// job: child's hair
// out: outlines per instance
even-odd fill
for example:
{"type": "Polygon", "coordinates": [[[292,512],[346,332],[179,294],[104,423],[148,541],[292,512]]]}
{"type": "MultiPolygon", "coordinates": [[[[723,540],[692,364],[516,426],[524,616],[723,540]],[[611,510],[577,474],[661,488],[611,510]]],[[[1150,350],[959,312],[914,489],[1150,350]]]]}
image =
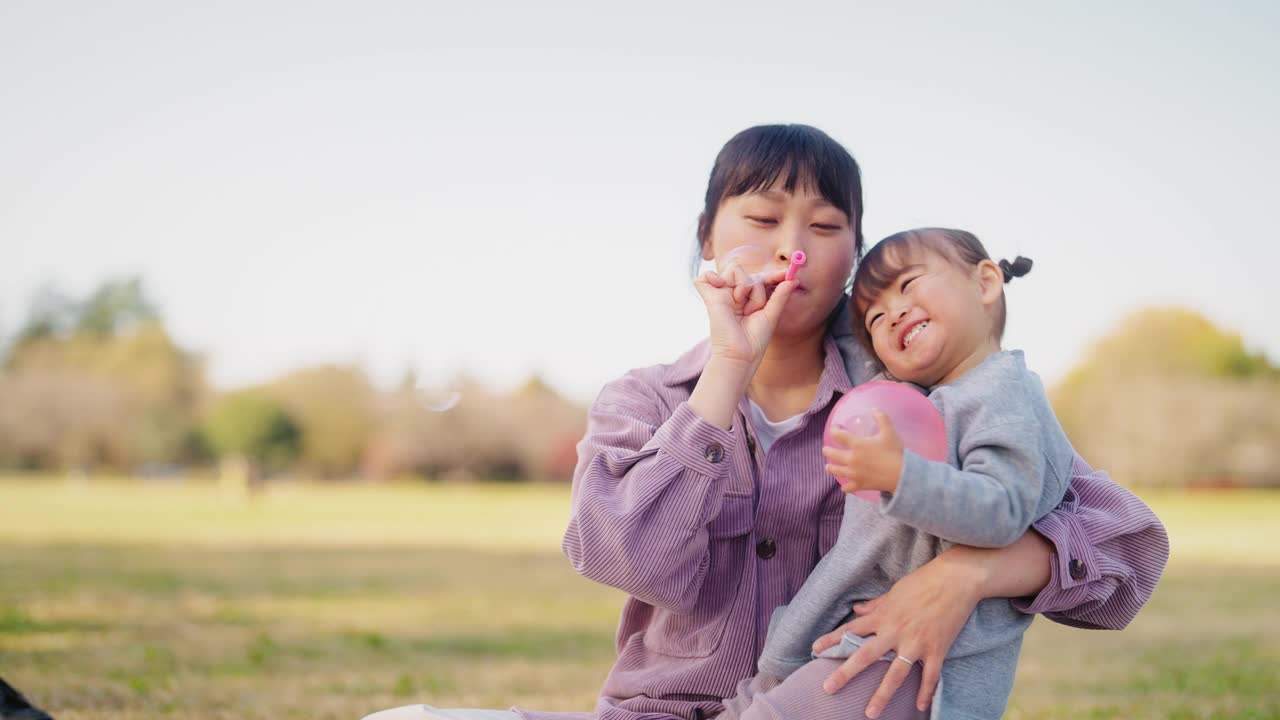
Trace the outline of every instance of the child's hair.
{"type": "Polygon", "coordinates": [[[740,132],[728,141],[718,154],[709,179],[697,231],[698,255],[707,240],[720,204],[725,198],[767,189],[785,173],[784,189],[792,193],[797,186],[813,190],[848,216],[855,234],[855,258],[861,255],[863,244],[861,223],[863,214],[860,170],[856,161],[844,147],[820,130],[805,124],[755,126],[740,132]]]}
{"type": "MultiPolygon", "coordinates": [[[[958,265],[971,267],[991,258],[979,239],[971,233],[963,230],[944,228],[918,228],[897,233],[887,237],[871,248],[858,264],[854,276],[851,302],[854,304],[853,325],[854,332],[867,350],[874,353],[869,332],[864,321],[866,311],[881,293],[895,282],[904,269],[912,251],[921,250],[931,251],[958,265]]],[[[1014,261],[1000,260],[998,264],[1002,271],[1005,283],[1030,272],[1033,262],[1019,255],[1014,261]]],[[[994,324],[994,336],[998,343],[1002,338],[1006,321],[1006,303],[1002,292],[994,324]]]]}

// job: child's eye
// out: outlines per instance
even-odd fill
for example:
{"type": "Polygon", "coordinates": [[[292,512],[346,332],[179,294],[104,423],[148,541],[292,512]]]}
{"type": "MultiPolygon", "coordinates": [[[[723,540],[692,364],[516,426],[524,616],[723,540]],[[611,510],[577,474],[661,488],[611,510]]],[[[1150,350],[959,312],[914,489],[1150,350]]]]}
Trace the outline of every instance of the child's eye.
{"type": "Polygon", "coordinates": [[[912,281],[913,282],[916,277],[912,277],[903,281],[900,288],[900,292],[905,292],[905,291],[912,281]]]}
{"type": "Polygon", "coordinates": [[[839,231],[842,227],[838,225],[824,224],[815,224],[812,226],[823,231],[832,232],[839,231]]]}
{"type": "Polygon", "coordinates": [[[750,220],[757,223],[770,225],[778,223],[774,218],[760,216],[745,216],[750,220]]]}

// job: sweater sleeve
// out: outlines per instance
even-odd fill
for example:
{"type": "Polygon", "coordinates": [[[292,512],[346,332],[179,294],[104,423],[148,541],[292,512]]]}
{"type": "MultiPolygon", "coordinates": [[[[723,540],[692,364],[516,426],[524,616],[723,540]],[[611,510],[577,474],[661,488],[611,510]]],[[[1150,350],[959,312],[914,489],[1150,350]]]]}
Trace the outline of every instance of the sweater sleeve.
{"type": "Polygon", "coordinates": [[[910,450],[906,451],[897,490],[881,505],[884,513],[918,529],[956,543],[980,547],[1002,547],[1013,543],[1032,525],[1041,494],[1047,467],[1039,430],[1033,423],[1012,422],[966,432],[959,447],[960,469],[946,463],[926,460],[910,450]]]}

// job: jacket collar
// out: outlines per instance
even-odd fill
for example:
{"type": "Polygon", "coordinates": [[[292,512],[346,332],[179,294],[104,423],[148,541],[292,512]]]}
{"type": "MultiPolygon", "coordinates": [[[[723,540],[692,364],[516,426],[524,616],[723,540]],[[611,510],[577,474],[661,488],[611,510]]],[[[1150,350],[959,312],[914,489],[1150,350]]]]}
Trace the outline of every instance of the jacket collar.
{"type": "MultiPolygon", "coordinates": [[[[842,394],[849,391],[853,386],[845,366],[845,361],[836,338],[852,334],[848,321],[848,310],[838,310],[833,313],[833,320],[828,333],[824,338],[824,367],[815,401],[823,407],[837,391],[842,394]]],[[[687,384],[698,379],[710,358],[710,340],[703,340],[686,352],[664,371],[662,381],[667,387],[687,384]]],[[[841,308],[846,307],[848,302],[841,302],[841,308]]]]}

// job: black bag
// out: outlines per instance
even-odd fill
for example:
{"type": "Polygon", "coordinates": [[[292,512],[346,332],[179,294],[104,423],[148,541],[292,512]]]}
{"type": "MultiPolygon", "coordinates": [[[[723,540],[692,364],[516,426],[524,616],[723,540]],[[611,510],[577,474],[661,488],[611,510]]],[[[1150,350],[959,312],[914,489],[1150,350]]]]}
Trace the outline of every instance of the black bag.
{"type": "Polygon", "coordinates": [[[54,720],[49,714],[31,704],[22,694],[0,677],[0,720],[54,720]]]}

